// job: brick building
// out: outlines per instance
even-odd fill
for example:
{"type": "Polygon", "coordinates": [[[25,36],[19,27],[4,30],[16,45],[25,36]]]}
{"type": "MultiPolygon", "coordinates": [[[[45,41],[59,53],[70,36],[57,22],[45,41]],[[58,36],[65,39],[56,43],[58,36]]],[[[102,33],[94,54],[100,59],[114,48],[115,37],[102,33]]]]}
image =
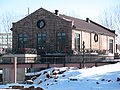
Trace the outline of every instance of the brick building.
{"type": "Polygon", "coordinates": [[[40,54],[43,53],[64,53],[75,54],[79,54],[82,52],[83,48],[83,43],[84,41],[85,50],[86,54],[88,52],[98,52],[113,53],[114,55],[115,51],[115,31],[109,29],[101,25],[100,25],[93,21],[88,18],[85,19],[87,20],[83,20],[76,18],[64,15],[58,14],[58,10],[55,10],[55,13],[53,13],[42,8],[40,8],[26,17],[15,23],[13,23],[12,31],[13,33],[13,44],[12,42],[13,51],[14,51],[18,48],[33,48],[37,49],[40,54]]]}

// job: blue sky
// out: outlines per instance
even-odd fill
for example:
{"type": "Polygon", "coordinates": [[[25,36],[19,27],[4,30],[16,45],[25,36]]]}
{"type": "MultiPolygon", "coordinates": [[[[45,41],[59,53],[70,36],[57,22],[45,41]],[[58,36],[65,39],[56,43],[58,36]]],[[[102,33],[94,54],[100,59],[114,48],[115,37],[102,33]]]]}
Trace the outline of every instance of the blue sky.
{"type": "Polygon", "coordinates": [[[41,7],[42,7],[52,12],[54,12],[55,9],[58,9],[60,14],[65,14],[76,17],[84,19],[87,17],[92,18],[90,19],[94,19],[98,18],[99,15],[106,9],[110,7],[116,6],[120,1],[118,0],[0,0],[0,15],[1,15],[7,12],[14,13],[16,13],[18,15],[26,15],[27,13],[27,9],[29,6],[30,12],[31,13],[40,8],[41,7]]]}

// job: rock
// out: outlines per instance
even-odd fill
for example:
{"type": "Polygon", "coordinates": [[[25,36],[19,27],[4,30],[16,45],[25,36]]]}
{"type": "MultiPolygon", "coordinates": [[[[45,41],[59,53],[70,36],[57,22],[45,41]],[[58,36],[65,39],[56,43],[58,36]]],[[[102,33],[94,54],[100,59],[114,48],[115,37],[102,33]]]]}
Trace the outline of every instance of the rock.
{"type": "Polygon", "coordinates": [[[44,71],[43,74],[46,74],[47,72],[48,71],[44,71]]]}
{"type": "Polygon", "coordinates": [[[47,81],[47,79],[43,80],[46,81],[47,81]]]}
{"type": "Polygon", "coordinates": [[[118,77],[117,76],[117,81],[120,81],[120,78],[118,77]]]}
{"type": "Polygon", "coordinates": [[[113,80],[108,80],[108,82],[111,82],[113,80]]]}
{"type": "Polygon", "coordinates": [[[26,83],[29,84],[33,84],[33,81],[31,80],[27,80],[26,83]]]}
{"type": "Polygon", "coordinates": [[[57,74],[64,74],[62,73],[66,72],[66,69],[65,71],[61,71],[57,74]]]}
{"type": "Polygon", "coordinates": [[[58,82],[56,79],[54,82],[58,82]]]}
{"type": "Polygon", "coordinates": [[[42,83],[44,81],[40,80],[40,82],[38,84],[42,83]]]}
{"type": "Polygon", "coordinates": [[[50,74],[46,74],[46,78],[50,78],[51,77],[50,74]]]}
{"type": "Polygon", "coordinates": [[[54,79],[58,79],[58,76],[57,76],[55,77],[54,78],[54,79]]]}
{"type": "Polygon", "coordinates": [[[49,85],[48,83],[47,86],[49,85]]]}
{"type": "Polygon", "coordinates": [[[96,84],[99,84],[99,82],[96,82],[96,84]]]}
{"type": "Polygon", "coordinates": [[[32,89],[36,88],[33,86],[28,87],[31,89],[32,89]]]}
{"type": "Polygon", "coordinates": [[[14,85],[13,87],[12,85],[12,89],[23,89],[25,87],[23,86],[18,86],[14,85]]]}
{"type": "Polygon", "coordinates": [[[62,75],[62,77],[65,77],[65,75],[62,75]]]}
{"type": "Polygon", "coordinates": [[[100,80],[103,81],[105,81],[105,79],[100,80]]]}
{"type": "Polygon", "coordinates": [[[54,69],[53,68],[52,73],[55,71],[60,71],[60,69],[54,69]]]}
{"type": "Polygon", "coordinates": [[[53,73],[53,75],[57,75],[57,73],[53,73]]]}
{"type": "Polygon", "coordinates": [[[79,81],[76,79],[72,79],[72,78],[69,80],[74,81],[79,81]]]}
{"type": "Polygon", "coordinates": [[[35,88],[38,90],[45,90],[39,87],[35,88]]]}
{"type": "Polygon", "coordinates": [[[35,76],[30,79],[33,81],[38,77],[36,76],[35,76]]]}
{"type": "Polygon", "coordinates": [[[40,73],[41,74],[37,74],[36,77],[38,77],[42,74],[40,73]]]}

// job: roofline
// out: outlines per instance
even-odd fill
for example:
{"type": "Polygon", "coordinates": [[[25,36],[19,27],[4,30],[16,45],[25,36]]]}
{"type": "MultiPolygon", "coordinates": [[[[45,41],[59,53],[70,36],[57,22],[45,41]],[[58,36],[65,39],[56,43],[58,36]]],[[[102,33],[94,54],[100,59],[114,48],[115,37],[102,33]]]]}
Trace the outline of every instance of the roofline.
{"type": "Polygon", "coordinates": [[[112,29],[106,28],[106,27],[95,22],[91,20],[89,20],[90,22],[103,28],[104,29],[105,29],[115,34],[115,30],[110,30],[112,29]]]}
{"type": "MultiPolygon", "coordinates": [[[[86,29],[82,29],[72,28],[72,30],[74,30],[86,32],[93,33],[97,33],[93,31],[87,31],[86,29]]],[[[117,34],[111,35],[109,35],[105,33],[96,32],[98,33],[97,34],[110,36],[114,37],[115,36],[119,36],[117,34]]]]}
{"type": "Polygon", "coordinates": [[[89,23],[92,23],[116,35],[115,33],[115,30],[112,30],[91,20],[89,18],[86,18],[86,20],[80,19],[80,18],[76,18],[76,17],[68,16],[68,15],[65,15],[63,14],[63,15],[61,14],[60,15],[62,15],[62,16],[67,16],[71,18],[78,19],[78,20],[82,20],[89,23]],[[87,20],[88,20],[88,21],[87,20]]]}
{"type": "Polygon", "coordinates": [[[28,17],[29,16],[30,16],[39,10],[42,9],[52,14],[57,17],[58,17],[63,20],[70,22],[71,21],[65,20],[67,19],[61,18],[59,15],[61,14],[56,15],[55,13],[45,9],[41,7],[41,8],[38,9],[31,13],[26,16],[25,16],[21,19],[13,23],[14,24],[15,24],[28,17]]]}

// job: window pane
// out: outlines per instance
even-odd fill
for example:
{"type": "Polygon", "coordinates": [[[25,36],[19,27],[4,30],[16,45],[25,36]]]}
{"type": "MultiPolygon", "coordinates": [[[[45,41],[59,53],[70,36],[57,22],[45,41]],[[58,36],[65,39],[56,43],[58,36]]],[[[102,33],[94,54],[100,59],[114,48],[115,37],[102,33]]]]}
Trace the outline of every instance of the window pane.
{"type": "Polygon", "coordinates": [[[47,36],[45,35],[47,34],[42,34],[43,37],[47,36]]]}
{"type": "Polygon", "coordinates": [[[56,35],[61,37],[61,33],[59,33],[56,35]]]}
{"type": "Polygon", "coordinates": [[[23,37],[23,34],[19,34],[19,37],[23,37]]]}
{"type": "Polygon", "coordinates": [[[18,47],[20,48],[24,48],[26,46],[27,42],[27,34],[19,34],[18,37],[18,47]]]}
{"type": "Polygon", "coordinates": [[[80,34],[76,33],[75,36],[75,49],[76,51],[80,51],[80,34]]]}
{"type": "Polygon", "coordinates": [[[65,33],[62,33],[62,36],[65,36],[65,33]]]}
{"type": "Polygon", "coordinates": [[[46,47],[46,34],[38,34],[37,41],[37,48],[40,49],[45,49],[46,47]]]}
{"type": "Polygon", "coordinates": [[[41,37],[41,34],[38,34],[38,37],[41,37]]]}
{"type": "Polygon", "coordinates": [[[109,41],[109,49],[112,54],[113,52],[113,40],[111,38],[109,41]]]}
{"type": "Polygon", "coordinates": [[[64,51],[66,43],[66,33],[58,33],[57,36],[57,49],[61,51],[64,51]]]}

